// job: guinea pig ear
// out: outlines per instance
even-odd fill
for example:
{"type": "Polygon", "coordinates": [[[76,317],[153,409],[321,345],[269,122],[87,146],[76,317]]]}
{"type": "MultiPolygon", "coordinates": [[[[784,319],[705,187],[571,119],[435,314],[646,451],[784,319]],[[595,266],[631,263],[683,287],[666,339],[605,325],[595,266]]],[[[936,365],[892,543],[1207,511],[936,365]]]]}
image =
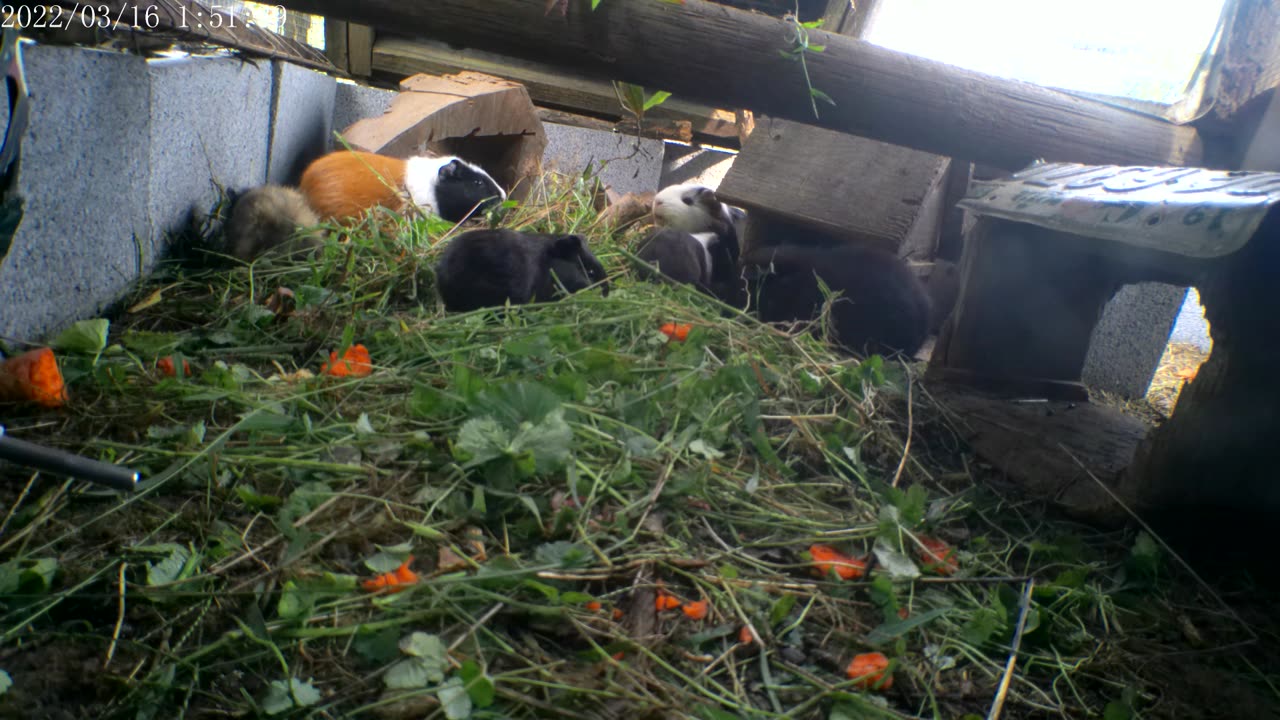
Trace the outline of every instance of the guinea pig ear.
{"type": "Polygon", "coordinates": [[[594,255],[590,252],[587,240],[579,235],[565,235],[556,238],[552,245],[551,255],[558,258],[575,259],[580,262],[592,283],[602,282],[601,288],[604,296],[608,295],[609,289],[606,270],[594,255]]]}
{"type": "Polygon", "coordinates": [[[456,158],[440,168],[437,176],[441,179],[460,177],[463,167],[462,162],[456,158]]]}
{"type": "Polygon", "coordinates": [[[567,259],[573,259],[582,253],[587,248],[587,241],[581,235],[562,235],[554,238],[551,244],[550,253],[552,257],[567,259]]]}

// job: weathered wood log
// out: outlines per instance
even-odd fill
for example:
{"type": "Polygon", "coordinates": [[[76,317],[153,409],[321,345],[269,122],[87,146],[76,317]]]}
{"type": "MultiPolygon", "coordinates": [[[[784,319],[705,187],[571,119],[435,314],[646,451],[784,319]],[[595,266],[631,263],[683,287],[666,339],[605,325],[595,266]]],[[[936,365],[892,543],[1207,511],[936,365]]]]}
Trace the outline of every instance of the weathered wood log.
{"type": "Polygon", "coordinates": [[[817,100],[819,116],[814,118],[813,99],[799,60],[783,56],[796,46],[796,27],[792,23],[699,0],[676,4],[639,0],[604,0],[594,12],[586,0],[568,0],[565,13],[532,0],[439,0],[417,3],[383,0],[352,3],[335,0],[284,0],[285,7],[569,67],[599,78],[626,81],[718,107],[738,107],[944,155],[966,157],[1010,168],[1023,167],[1035,157],[1095,163],[1196,165],[1202,161],[1202,146],[1196,130],[1034,85],[991,77],[820,30],[808,31],[811,45],[825,45],[825,51],[803,53],[812,87],[831,97],[835,106],[817,100]]]}
{"type": "Polygon", "coordinates": [[[521,85],[479,73],[468,72],[447,76],[416,75],[401,82],[400,92],[382,115],[361,119],[343,131],[344,138],[353,149],[400,157],[415,155],[424,150],[446,154],[457,154],[486,168],[500,184],[514,192],[522,180],[541,173],[541,162],[547,142],[545,132],[525,88],[521,85]]]}

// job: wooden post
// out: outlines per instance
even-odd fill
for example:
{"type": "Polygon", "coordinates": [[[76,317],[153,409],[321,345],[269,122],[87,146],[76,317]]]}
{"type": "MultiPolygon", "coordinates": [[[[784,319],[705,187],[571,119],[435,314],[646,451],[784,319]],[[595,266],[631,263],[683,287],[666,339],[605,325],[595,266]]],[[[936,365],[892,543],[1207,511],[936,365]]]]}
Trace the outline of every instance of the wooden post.
{"type": "Polygon", "coordinates": [[[1280,514],[1280,483],[1276,482],[1275,445],[1280,433],[1280,374],[1275,370],[1276,346],[1280,333],[1280,314],[1275,312],[1275,274],[1280,265],[1280,210],[1274,209],[1247,245],[1197,284],[1213,336],[1212,354],[1182,391],[1172,417],[1150,434],[1139,448],[1125,486],[1125,494],[1135,496],[1142,506],[1167,510],[1234,509],[1280,514]]]}
{"type": "Polygon", "coordinates": [[[373,58],[374,32],[370,26],[353,24],[340,20],[326,19],[325,32],[325,52],[335,66],[355,77],[367,78],[372,74],[373,58]]]}
{"type": "Polygon", "coordinates": [[[805,54],[811,86],[835,100],[835,106],[819,101],[816,119],[800,62],[783,55],[794,47],[795,29],[789,22],[700,0],[677,4],[638,0],[606,0],[593,11],[586,0],[568,0],[563,16],[554,5],[526,0],[439,0],[429,3],[377,0],[352,3],[335,0],[282,0],[286,7],[346,20],[569,67],[594,77],[631,82],[717,107],[737,107],[948,156],[967,157],[1008,168],[1022,168],[1036,157],[1089,163],[1195,165],[1202,161],[1202,147],[1197,131],[1101,103],[1025,83],[1001,79],[898,52],[822,30],[810,31],[810,43],[825,45],[825,52],[805,54]]]}

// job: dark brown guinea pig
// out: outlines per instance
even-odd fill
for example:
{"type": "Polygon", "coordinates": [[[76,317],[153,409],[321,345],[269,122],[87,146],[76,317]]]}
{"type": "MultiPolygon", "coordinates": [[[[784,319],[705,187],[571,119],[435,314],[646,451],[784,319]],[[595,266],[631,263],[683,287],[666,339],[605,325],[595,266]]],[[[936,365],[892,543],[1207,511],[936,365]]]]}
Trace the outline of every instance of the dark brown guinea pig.
{"type": "Polygon", "coordinates": [[[513,305],[554,299],[561,285],[571,294],[600,282],[603,295],[609,294],[605,270],[589,249],[586,239],[579,235],[568,235],[524,233],[506,229],[486,229],[462,233],[449,242],[435,268],[437,286],[447,311],[468,311],[486,307],[501,307],[509,301],[513,305]]]}
{"type": "Polygon", "coordinates": [[[817,278],[821,278],[831,292],[840,294],[833,304],[831,317],[836,341],[845,350],[856,354],[915,355],[929,334],[930,304],[928,296],[914,272],[897,256],[880,250],[852,245],[829,247],[781,245],[752,249],[742,261],[752,279],[752,293],[761,319],[767,322],[809,321],[818,316],[824,300],[817,278]]]}

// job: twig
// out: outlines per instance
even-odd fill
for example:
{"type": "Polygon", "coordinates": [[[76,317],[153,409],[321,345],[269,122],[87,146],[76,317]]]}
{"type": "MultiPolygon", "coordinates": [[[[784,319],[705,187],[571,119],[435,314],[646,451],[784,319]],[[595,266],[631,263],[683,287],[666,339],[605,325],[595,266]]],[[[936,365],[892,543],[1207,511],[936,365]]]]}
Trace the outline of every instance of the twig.
{"type": "Polygon", "coordinates": [[[892,486],[897,489],[908,458],[913,436],[913,384],[910,371],[905,362],[901,361],[907,380],[907,433],[901,458],[894,475],[892,486]]]}
{"type": "Polygon", "coordinates": [[[1018,621],[1011,645],[1011,650],[995,698],[987,716],[987,720],[997,720],[1000,716],[1017,661],[1022,637],[1030,607],[1031,596],[1035,583],[1033,579],[1025,584],[1024,589],[1020,602],[1020,611],[1018,621]]]}
{"type": "Polygon", "coordinates": [[[126,578],[127,562],[122,562],[119,567],[118,584],[118,609],[117,620],[114,627],[111,640],[103,664],[103,670],[109,665],[115,653],[125,617],[126,601],[126,578]]]}

